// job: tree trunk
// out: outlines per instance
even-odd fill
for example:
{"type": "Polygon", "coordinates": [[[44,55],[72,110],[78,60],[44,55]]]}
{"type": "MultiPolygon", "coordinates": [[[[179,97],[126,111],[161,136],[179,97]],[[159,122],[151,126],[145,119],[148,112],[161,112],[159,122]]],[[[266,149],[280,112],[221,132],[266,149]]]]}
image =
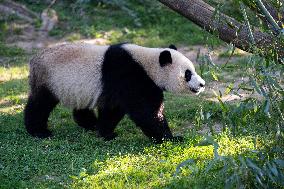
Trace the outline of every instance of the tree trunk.
{"type": "Polygon", "coordinates": [[[21,18],[27,21],[32,23],[36,19],[40,17],[37,14],[30,10],[25,7],[25,6],[10,0],[3,0],[3,2],[0,0],[1,4],[0,7],[0,11],[6,14],[10,15],[15,14],[21,18]]]}
{"type": "MultiPolygon", "coordinates": [[[[252,44],[254,44],[250,40],[250,36],[249,31],[247,26],[224,14],[216,12],[213,7],[201,0],[158,0],[162,3],[170,8],[206,30],[211,33],[217,33],[220,39],[228,43],[232,43],[237,47],[245,51],[249,52],[253,52],[252,44]]],[[[277,52],[279,58],[283,60],[284,54],[284,46],[283,42],[276,37],[267,33],[260,32],[259,30],[253,31],[254,43],[257,48],[261,50],[263,56],[269,55],[272,51],[277,52]]]]}

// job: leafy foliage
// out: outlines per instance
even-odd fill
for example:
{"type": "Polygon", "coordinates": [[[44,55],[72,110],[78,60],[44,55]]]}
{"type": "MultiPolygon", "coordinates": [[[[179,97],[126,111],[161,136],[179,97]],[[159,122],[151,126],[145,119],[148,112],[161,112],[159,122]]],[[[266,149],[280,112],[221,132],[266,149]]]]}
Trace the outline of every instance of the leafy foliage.
{"type": "MultiPolygon", "coordinates": [[[[256,141],[259,133],[265,133],[271,135],[276,141],[271,149],[254,150],[245,155],[241,154],[237,156],[222,156],[218,154],[219,144],[209,137],[204,141],[200,145],[209,144],[214,145],[214,157],[206,166],[206,172],[214,170],[218,171],[220,175],[225,175],[226,180],[225,185],[226,188],[248,188],[252,187],[261,188],[278,188],[284,186],[283,157],[284,157],[282,152],[283,148],[284,114],[284,86],[283,79],[284,67],[274,60],[276,59],[272,56],[266,59],[258,55],[259,51],[256,49],[254,54],[247,57],[240,68],[245,71],[239,76],[245,79],[240,83],[230,83],[224,91],[215,91],[215,95],[219,102],[222,118],[223,127],[229,128],[229,131],[234,135],[242,135],[249,132],[255,133],[255,139],[256,141]],[[232,95],[243,96],[245,91],[248,97],[243,101],[232,104],[223,100],[223,95],[232,95]]],[[[225,64],[220,66],[215,64],[209,55],[199,58],[202,63],[200,67],[201,74],[205,77],[212,80],[218,81],[223,71],[230,65],[225,64]]],[[[189,159],[180,164],[177,168],[178,170],[187,163],[191,163],[190,169],[200,175],[199,170],[192,169],[196,166],[194,159],[189,159]]],[[[210,123],[210,119],[205,119],[205,115],[211,115],[211,112],[201,112],[196,118],[199,125],[201,120],[210,123]]],[[[250,24],[250,20],[245,17],[247,16],[243,11],[244,21],[250,24]]],[[[229,60],[233,54],[235,49],[233,46],[232,53],[229,57],[229,60]]],[[[245,4],[254,3],[251,1],[245,4]]]]}
{"type": "MultiPolygon", "coordinates": [[[[258,151],[251,151],[250,156],[254,158],[252,158],[239,155],[237,157],[227,156],[223,156],[218,153],[219,144],[212,139],[211,137],[207,137],[205,140],[200,142],[197,146],[201,146],[214,145],[214,158],[208,162],[205,166],[205,173],[212,171],[217,171],[221,175],[225,176],[225,188],[248,188],[252,187],[261,188],[276,188],[284,186],[284,160],[271,158],[262,152],[258,151]]],[[[177,166],[176,175],[178,175],[182,167],[187,166],[192,172],[192,174],[199,174],[200,170],[197,169],[196,160],[192,159],[188,159],[177,166]]]]}

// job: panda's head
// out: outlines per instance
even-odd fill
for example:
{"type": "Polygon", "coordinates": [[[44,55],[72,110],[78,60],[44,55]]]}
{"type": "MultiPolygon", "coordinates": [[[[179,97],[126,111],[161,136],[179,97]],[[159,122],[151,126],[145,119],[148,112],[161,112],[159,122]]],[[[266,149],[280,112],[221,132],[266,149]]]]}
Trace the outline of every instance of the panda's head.
{"type": "Polygon", "coordinates": [[[161,84],[165,90],[173,92],[186,92],[190,91],[196,94],[198,94],[204,90],[205,86],[205,82],[196,72],[193,63],[181,53],[177,51],[176,47],[174,45],[170,45],[169,48],[161,49],[159,56],[159,64],[161,71],[160,75],[163,80],[164,81],[160,80],[161,84]]]}

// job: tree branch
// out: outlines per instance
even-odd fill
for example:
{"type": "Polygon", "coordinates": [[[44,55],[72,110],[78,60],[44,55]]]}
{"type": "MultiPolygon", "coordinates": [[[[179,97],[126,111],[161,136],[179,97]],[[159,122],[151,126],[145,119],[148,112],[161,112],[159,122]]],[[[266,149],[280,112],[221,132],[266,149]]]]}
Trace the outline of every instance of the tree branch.
{"type": "MultiPolygon", "coordinates": [[[[276,8],[274,8],[271,4],[264,0],[263,2],[262,0],[263,5],[265,8],[269,13],[272,17],[277,23],[279,27],[282,27],[282,23],[284,23],[284,14],[283,10],[279,10],[279,13],[276,8]]],[[[257,4],[258,1],[254,1],[256,0],[253,1],[249,3],[247,1],[243,1],[244,4],[249,7],[252,11],[256,12],[259,18],[263,20],[266,25],[271,28],[272,26],[268,19],[268,17],[264,15],[264,13],[257,4]]]]}
{"type": "MultiPolygon", "coordinates": [[[[234,19],[224,14],[217,12],[213,7],[201,0],[158,0],[162,3],[170,8],[206,30],[211,33],[216,32],[219,36],[220,39],[228,43],[233,43],[236,47],[248,52],[253,52],[252,44],[250,42],[249,31],[246,25],[240,23],[234,19]]],[[[261,50],[263,56],[269,55],[272,51],[277,53],[279,58],[283,60],[284,54],[284,42],[272,35],[255,30],[253,34],[255,41],[255,47],[261,50]]]]}
{"type": "Polygon", "coordinates": [[[2,12],[9,15],[11,14],[15,14],[21,18],[29,22],[33,23],[35,19],[37,19],[40,17],[37,14],[30,10],[25,7],[25,6],[10,0],[3,0],[3,3],[1,0],[0,11],[2,12]]]}

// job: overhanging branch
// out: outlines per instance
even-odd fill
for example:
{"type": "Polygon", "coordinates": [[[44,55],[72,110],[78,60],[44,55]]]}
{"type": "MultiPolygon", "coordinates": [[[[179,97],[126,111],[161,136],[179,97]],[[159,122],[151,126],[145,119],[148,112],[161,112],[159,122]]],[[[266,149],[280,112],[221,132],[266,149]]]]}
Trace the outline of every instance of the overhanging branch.
{"type": "MultiPolygon", "coordinates": [[[[204,29],[211,33],[216,32],[221,40],[225,41],[225,42],[234,44],[237,47],[245,51],[249,52],[253,52],[253,48],[251,46],[248,29],[246,25],[240,23],[234,19],[224,14],[216,12],[216,11],[213,7],[201,0],[158,0],[163,4],[185,17],[199,26],[204,29]],[[218,19],[215,17],[218,16],[218,19]]],[[[254,30],[253,34],[255,41],[255,46],[262,51],[262,55],[266,56],[272,52],[277,52],[279,58],[283,60],[284,54],[284,43],[276,37],[267,33],[261,32],[258,30],[254,30]]]]}

